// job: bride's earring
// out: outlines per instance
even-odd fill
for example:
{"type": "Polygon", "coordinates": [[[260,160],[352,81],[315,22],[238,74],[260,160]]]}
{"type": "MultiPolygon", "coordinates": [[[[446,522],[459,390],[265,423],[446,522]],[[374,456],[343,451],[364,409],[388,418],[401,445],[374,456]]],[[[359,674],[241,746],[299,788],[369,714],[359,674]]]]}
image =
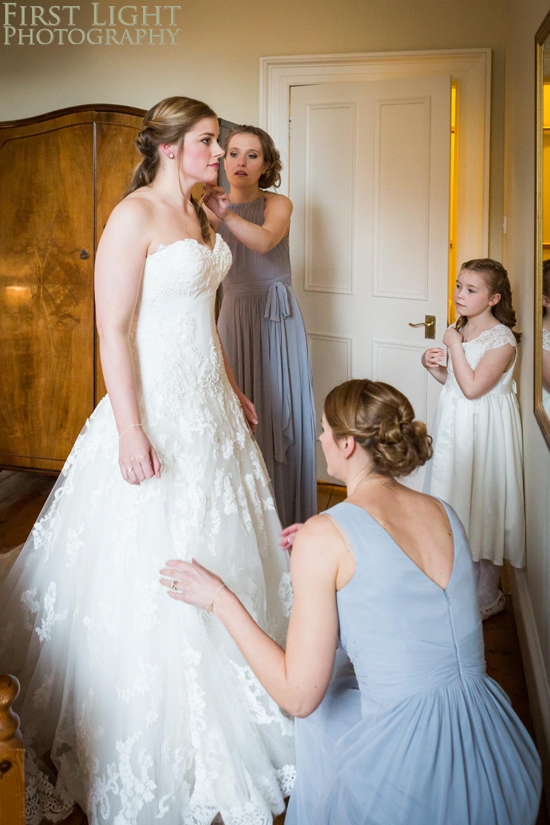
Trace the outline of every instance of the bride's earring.
{"type": "Polygon", "coordinates": [[[172,153],[170,153],[169,156],[170,159],[173,159],[174,158],[174,154],[172,153]]]}

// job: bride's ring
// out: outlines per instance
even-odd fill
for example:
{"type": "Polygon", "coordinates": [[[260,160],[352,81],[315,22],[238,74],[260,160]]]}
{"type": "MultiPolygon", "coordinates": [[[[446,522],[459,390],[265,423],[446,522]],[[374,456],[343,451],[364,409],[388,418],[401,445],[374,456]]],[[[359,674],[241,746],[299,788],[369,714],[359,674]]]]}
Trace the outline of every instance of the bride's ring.
{"type": "Polygon", "coordinates": [[[178,590],[178,582],[177,580],[173,580],[171,587],[171,590],[176,591],[178,590]]]}
{"type": "Polygon", "coordinates": [[[133,473],[134,471],[133,467],[129,467],[128,469],[128,473],[133,473]]]}

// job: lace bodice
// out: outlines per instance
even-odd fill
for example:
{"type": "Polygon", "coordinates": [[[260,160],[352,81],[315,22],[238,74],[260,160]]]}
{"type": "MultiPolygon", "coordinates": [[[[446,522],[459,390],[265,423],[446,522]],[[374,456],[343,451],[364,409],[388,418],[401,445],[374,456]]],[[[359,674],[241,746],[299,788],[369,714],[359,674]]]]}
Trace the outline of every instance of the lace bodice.
{"type": "MultiPolygon", "coordinates": [[[[511,366],[501,377],[496,385],[487,393],[483,396],[505,394],[516,390],[512,379],[517,355],[517,343],[514,335],[510,328],[502,324],[497,324],[496,326],[483,332],[473,340],[463,343],[463,349],[470,367],[475,370],[482,358],[489,350],[499,348],[510,343],[516,350],[516,358],[511,366]]],[[[446,390],[464,397],[454,373],[451,356],[449,352],[448,363],[448,376],[445,386],[446,390]]]]}
{"type": "Polygon", "coordinates": [[[214,319],[215,292],[231,266],[231,252],[221,237],[217,235],[213,251],[193,239],[184,239],[160,248],[146,260],[141,293],[134,324],[133,343],[134,359],[137,367],[142,409],[147,421],[154,424],[183,410],[189,412],[189,424],[200,410],[208,395],[212,401],[225,378],[222,355],[214,319]]]}
{"type": "Polygon", "coordinates": [[[543,329],[542,333],[543,337],[542,340],[543,346],[543,350],[549,352],[550,352],[550,331],[544,328],[543,329]]]}

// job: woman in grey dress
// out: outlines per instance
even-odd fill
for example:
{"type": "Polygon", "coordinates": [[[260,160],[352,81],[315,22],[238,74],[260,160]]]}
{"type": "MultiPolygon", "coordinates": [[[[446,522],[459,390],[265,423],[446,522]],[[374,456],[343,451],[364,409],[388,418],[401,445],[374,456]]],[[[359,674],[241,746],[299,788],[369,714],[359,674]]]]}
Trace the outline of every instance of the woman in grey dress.
{"type": "Polygon", "coordinates": [[[316,512],[315,420],[310,361],[303,319],[292,289],[289,250],[289,234],[292,203],[286,196],[262,190],[279,184],[281,164],[278,153],[269,135],[259,128],[241,125],[229,134],[226,143],[225,171],[230,185],[229,196],[221,189],[209,189],[204,199],[212,223],[232,250],[233,262],[223,286],[223,299],[218,324],[219,333],[238,386],[254,403],[258,418],[255,434],[271,480],[282,526],[304,521],[316,512]]]}

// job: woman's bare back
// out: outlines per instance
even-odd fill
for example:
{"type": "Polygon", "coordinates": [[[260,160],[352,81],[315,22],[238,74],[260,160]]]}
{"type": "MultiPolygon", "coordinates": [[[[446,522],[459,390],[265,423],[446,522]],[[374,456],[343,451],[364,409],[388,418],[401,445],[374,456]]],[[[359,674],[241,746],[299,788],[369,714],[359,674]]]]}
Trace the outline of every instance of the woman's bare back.
{"type": "Polygon", "coordinates": [[[454,558],[454,545],[451,525],[444,507],[439,500],[410,489],[390,478],[377,482],[359,484],[347,501],[364,509],[390,536],[407,556],[433,581],[443,589],[447,587],[452,573],[454,558]]]}

